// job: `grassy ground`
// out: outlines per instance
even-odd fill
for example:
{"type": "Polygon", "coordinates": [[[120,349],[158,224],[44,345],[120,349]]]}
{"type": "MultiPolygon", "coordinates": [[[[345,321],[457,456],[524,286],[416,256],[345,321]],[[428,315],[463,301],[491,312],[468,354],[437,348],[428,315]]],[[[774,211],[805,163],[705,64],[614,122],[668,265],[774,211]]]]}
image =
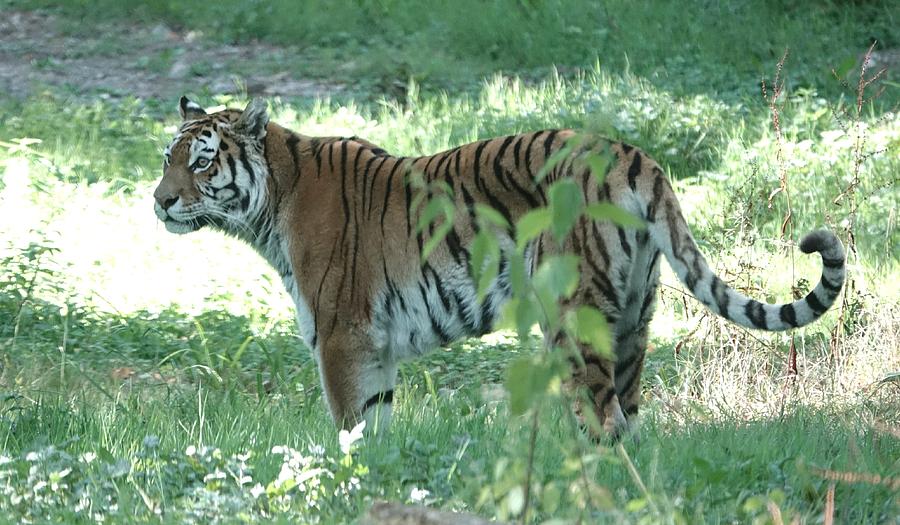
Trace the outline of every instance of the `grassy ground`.
{"type": "MultiPolygon", "coordinates": [[[[540,400],[528,519],[565,522],[800,522],[895,523],[900,512],[900,395],[900,299],[896,191],[900,121],[889,110],[898,97],[895,72],[885,77],[883,96],[855,112],[855,94],[830,78],[830,67],[858,75],[858,59],[874,36],[888,49],[900,42],[886,3],[803,3],[786,10],[767,2],[697,3],[692,10],[673,5],[609,2],[602,9],[573,1],[496,3],[505,16],[464,17],[465,9],[426,11],[413,2],[355,2],[323,14],[312,2],[288,17],[288,3],[216,2],[199,38],[206,43],[260,39],[312,60],[290,64],[290,72],[354,87],[331,99],[284,97],[273,101],[273,119],[308,134],[358,134],[401,154],[427,153],[474,139],[529,129],[570,126],[601,131],[644,147],[669,170],[698,239],[721,275],[755,297],[785,301],[792,288],[817,278],[818,262],[799,255],[789,240],[827,224],[855,247],[850,258],[851,285],[838,308],[813,327],[786,335],[750,334],[707,316],[667,272],[645,376],[645,415],[641,443],[614,450],[584,442],[555,392],[540,400]],[[759,76],[773,77],[784,46],[793,49],[783,71],[787,92],[777,101],[779,132],[773,129],[771,108],[759,94],[759,76]],[[779,235],[788,209],[795,234],[779,235]],[[563,66],[559,75],[547,73],[551,62],[563,66]],[[787,190],[773,195],[785,173],[787,190]]],[[[461,343],[403,367],[392,434],[380,441],[336,435],[325,411],[314,363],[295,338],[291,307],[274,274],[247,248],[210,231],[179,238],[165,233],[152,214],[150,197],[162,150],[176,123],[173,98],[90,97],[70,87],[29,85],[22,96],[0,98],[0,454],[0,522],[353,522],[376,498],[420,503],[508,520],[521,520],[532,419],[510,416],[503,381],[508,364],[535,355],[539,343],[502,334],[461,343]]],[[[135,7],[128,2],[67,2],[48,19],[88,52],[135,7]]],[[[137,12],[155,22],[183,23],[183,4],[144,2],[137,12]]],[[[240,105],[244,97],[200,90],[203,103],[240,105]]],[[[32,8],[40,2],[7,2],[7,6],[32,8]]],[[[244,61],[228,67],[268,68],[244,61]]],[[[168,68],[150,60],[142,68],[168,68]]]]}

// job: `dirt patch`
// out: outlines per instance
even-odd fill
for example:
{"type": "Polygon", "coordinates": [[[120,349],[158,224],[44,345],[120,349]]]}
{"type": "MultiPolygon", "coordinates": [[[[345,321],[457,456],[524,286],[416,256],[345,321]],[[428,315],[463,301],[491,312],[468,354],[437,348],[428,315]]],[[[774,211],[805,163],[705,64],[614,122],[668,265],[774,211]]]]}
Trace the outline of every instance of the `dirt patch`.
{"type": "Polygon", "coordinates": [[[299,60],[298,50],[258,43],[236,45],[211,42],[196,33],[175,31],[163,25],[147,26],[91,23],[90,31],[64,32],[60,27],[77,25],[79,21],[65,20],[47,12],[7,11],[0,21],[0,93],[13,98],[27,98],[43,88],[52,87],[79,97],[92,98],[134,97],[167,101],[186,93],[226,94],[247,92],[250,96],[323,97],[343,92],[343,85],[305,78],[289,66],[299,60]]]}

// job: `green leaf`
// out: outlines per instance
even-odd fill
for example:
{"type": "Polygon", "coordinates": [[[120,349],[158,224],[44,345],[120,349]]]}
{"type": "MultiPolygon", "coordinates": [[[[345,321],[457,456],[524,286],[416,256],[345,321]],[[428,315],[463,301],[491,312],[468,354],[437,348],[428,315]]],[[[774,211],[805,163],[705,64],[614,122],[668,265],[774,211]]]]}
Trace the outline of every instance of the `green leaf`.
{"type": "Polygon", "coordinates": [[[507,220],[496,210],[490,206],[479,203],[475,205],[476,214],[479,219],[503,229],[508,228],[509,224],[507,220]]]}
{"type": "Polygon", "coordinates": [[[529,336],[532,327],[541,321],[542,310],[535,297],[529,295],[525,297],[515,297],[506,303],[504,310],[503,319],[507,326],[515,329],[519,338],[525,338],[529,336]]]}
{"type": "Polygon", "coordinates": [[[576,135],[570,138],[565,145],[550,156],[539,171],[536,177],[537,182],[541,181],[562,161],[570,156],[576,147],[580,145],[582,141],[581,137],[576,135]]]}
{"type": "Polygon", "coordinates": [[[592,153],[586,157],[586,161],[597,181],[598,185],[602,185],[605,179],[612,162],[612,157],[608,150],[603,153],[592,153]]]}
{"type": "Polygon", "coordinates": [[[553,515],[557,513],[562,497],[562,492],[558,485],[553,482],[549,482],[543,489],[540,500],[543,511],[549,515],[553,515]]]}
{"type": "Polygon", "coordinates": [[[416,229],[417,233],[425,230],[433,223],[435,219],[443,213],[444,207],[441,196],[437,196],[429,200],[421,214],[419,216],[416,229]]]}
{"type": "Polygon", "coordinates": [[[528,277],[527,271],[523,254],[518,252],[508,254],[510,284],[513,296],[517,297],[525,294],[528,277]]]}
{"type": "Polygon", "coordinates": [[[431,253],[444,239],[451,230],[453,226],[453,218],[450,217],[437,226],[430,237],[424,244],[422,250],[421,257],[423,261],[426,260],[431,253]]]}
{"type": "Polygon", "coordinates": [[[642,229],[646,228],[646,224],[643,220],[627,211],[617,206],[607,202],[590,204],[586,209],[586,213],[594,220],[606,220],[623,227],[642,229]]]}
{"type": "Polygon", "coordinates": [[[588,306],[580,306],[576,311],[574,317],[571,322],[571,329],[575,336],[580,342],[588,344],[600,355],[608,358],[612,357],[611,342],[611,336],[607,322],[603,315],[598,309],[588,306]]]}
{"type": "Polygon", "coordinates": [[[572,179],[566,179],[557,182],[552,185],[549,192],[550,207],[552,214],[551,230],[558,241],[562,241],[574,225],[583,207],[583,194],[577,184],[572,179]]]}
{"type": "Polygon", "coordinates": [[[534,287],[540,295],[547,296],[553,300],[563,297],[569,297],[576,289],[579,278],[578,264],[579,258],[573,255],[548,256],[540,265],[536,271],[533,278],[534,287]]]}
{"type": "Polygon", "coordinates": [[[626,503],[625,508],[626,512],[633,513],[638,512],[642,510],[646,507],[648,503],[647,499],[643,498],[637,498],[631,500],[626,503]]]}
{"type": "Polygon", "coordinates": [[[484,298],[491,283],[499,273],[499,261],[500,251],[498,242],[495,236],[490,233],[484,228],[476,235],[471,247],[470,271],[477,285],[477,299],[480,303],[484,298]]]}
{"type": "Polygon", "coordinates": [[[428,204],[420,217],[417,231],[421,232],[438,217],[443,217],[443,220],[434,229],[429,238],[423,246],[421,257],[423,262],[452,229],[455,216],[455,207],[451,199],[444,194],[431,200],[428,204]]]}
{"type": "Polygon", "coordinates": [[[513,362],[508,369],[505,385],[510,395],[510,409],[513,415],[522,415],[533,405],[537,397],[545,393],[554,374],[552,367],[536,362],[530,358],[522,358],[513,362]]]}
{"type": "Polygon", "coordinates": [[[552,215],[550,209],[546,208],[538,208],[528,212],[519,219],[516,224],[517,248],[520,252],[523,251],[528,242],[534,239],[550,227],[552,220],[552,215]]]}

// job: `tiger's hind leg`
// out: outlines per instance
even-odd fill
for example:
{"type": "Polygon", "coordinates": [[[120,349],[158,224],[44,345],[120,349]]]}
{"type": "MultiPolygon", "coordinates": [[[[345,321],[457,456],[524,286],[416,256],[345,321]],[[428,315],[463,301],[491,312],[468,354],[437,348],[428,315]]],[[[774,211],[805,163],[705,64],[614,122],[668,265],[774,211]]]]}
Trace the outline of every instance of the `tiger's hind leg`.
{"type": "Polygon", "coordinates": [[[582,425],[586,427],[594,438],[617,440],[627,428],[627,423],[616,388],[615,379],[615,363],[611,360],[600,356],[591,346],[581,343],[576,344],[581,359],[573,358],[573,373],[568,387],[575,397],[574,410],[582,425]]]}
{"type": "Polygon", "coordinates": [[[616,344],[615,389],[626,420],[625,431],[630,434],[635,442],[639,442],[639,425],[638,412],[641,399],[641,377],[647,345],[648,331],[646,324],[640,328],[616,338],[616,344]]]}

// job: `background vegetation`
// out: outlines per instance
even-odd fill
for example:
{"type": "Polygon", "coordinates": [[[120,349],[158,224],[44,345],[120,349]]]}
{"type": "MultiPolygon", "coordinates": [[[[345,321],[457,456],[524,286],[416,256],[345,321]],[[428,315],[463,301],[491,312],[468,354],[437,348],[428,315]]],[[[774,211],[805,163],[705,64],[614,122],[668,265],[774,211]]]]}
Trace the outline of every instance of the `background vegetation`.
{"type": "Polygon", "coordinates": [[[807,522],[894,523],[900,513],[900,316],[896,181],[900,172],[897,66],[900,24],[889,2],[645,2],[564,0],[287,2],[221,1],[202,7],[179,1],[66,1],[0,2],[0,152],[0,522],[353,522],[377,499],[420,503],[504,520],[576,522],[807,522]],[[313,361],[296,339],[291,307],[276,277],[248,248],[209,231],[179,238],[165,233],[152,214],[151,190],[178,117],[174,105],[183,90],[208,105],[243,105],[250,94],[269,97],[274,120],[307,134],[357,134],[402,155],[426,154],[474,139],[546,127],[590,128],[641,146],[661,162],[672,177],[695,233],[720,275],[754,297],[782,302],[817,278],[819,261],[798,255],[793,242],[810,229],[828,225],[851,247],[849,286],[838,307],[815,326],[789,334],[747,333],[710,316],[666,273],[645,376],[643,441],[616,450],[587,443],[573,427],[553,384],[535,402],[538,434],[531,436],[531,417],[511,415],[504,379],[540,354],[540,343],[503,333],[457,344],[403,368],[391,436],[373,442],[335,433],[325,410],[313,361]],[[872,78],[884,66],[888,70],[861,90],[859,80],[872,78]]]}

